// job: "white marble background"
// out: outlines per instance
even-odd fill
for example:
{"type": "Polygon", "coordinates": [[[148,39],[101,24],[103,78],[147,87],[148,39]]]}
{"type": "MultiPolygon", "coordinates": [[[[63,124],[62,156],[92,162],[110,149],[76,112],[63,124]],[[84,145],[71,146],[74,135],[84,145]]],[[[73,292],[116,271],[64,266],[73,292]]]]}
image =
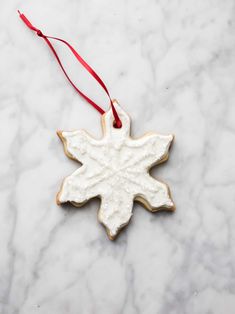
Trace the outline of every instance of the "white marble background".
{"type": "MultiPolygon", "coordinates": [[[[0,314],[7,314],[180,314],[235,314],[235,73],[235,0],[229,0],[144,0],[78,0],[16,1],[1,1],[0,20],[0,203],[0,314]],[[174,214],[162,213],[152,214],[136,204],[132,221],[115,242],[109,241],[102,227],[97,221],[98,201],[92,201],[81,209],[57,207],[55,197],[62,179],[78,166],[66,157],[56,133],[57,129],[84,128],[97,137],[101,134],[99,114],[83,101],[68,84],[44,42],[25,27],[18,17],[16,9],[21,10],[45,33],[69,40],[104,79],[111,93],[130,114],[133,122],[133,135],[138,136],[149,130],[165,133],[173,132],[176,138],[169,162],[152,171],[154,175],[169,183],[177,209],[174,214]]],[[[102,91],[71,58],[63,46],[56,45],[76,83],[107,108],[108,102],[102,91]]]]}

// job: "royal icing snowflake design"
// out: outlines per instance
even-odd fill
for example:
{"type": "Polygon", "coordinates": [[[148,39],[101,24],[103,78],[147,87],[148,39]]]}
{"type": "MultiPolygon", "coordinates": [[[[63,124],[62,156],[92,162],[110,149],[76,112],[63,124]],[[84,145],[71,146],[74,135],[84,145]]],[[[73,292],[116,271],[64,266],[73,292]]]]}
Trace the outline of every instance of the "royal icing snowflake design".
{"type": "Polygon", "coordinates": [[[138,139],[132,139],[130,136],[130,118],[119,105],[115,101],[114,105],[122,122],[122,127],[118,129],[113,126],[113,116],[111,108],[102,117],[103,135],[102,139],[96,140],[83,130],[65,132],[60,130],[58,134],[64,144],[64,148],[67,156],[82,163],[82,166],[69,176],[65,178],[57,197],[57,204],[69,202],[76,206],[80,207],[90,199],[96,197],[101,198],[101,203],[98,215],[99,221],[105,226],[109,238],[113,240],[124,226],[128,224],[132,215],[133,205],[133,201],[139,201],[149,210],[153,212],[164,209],[174,211],[174,204],[171,199],[169,189],[167,185],[154,179],[149,173],[151,167],[167,160],[169,148],[173,139],[173,135],[161,135],[153,133],[149,133],[138,139]]]}

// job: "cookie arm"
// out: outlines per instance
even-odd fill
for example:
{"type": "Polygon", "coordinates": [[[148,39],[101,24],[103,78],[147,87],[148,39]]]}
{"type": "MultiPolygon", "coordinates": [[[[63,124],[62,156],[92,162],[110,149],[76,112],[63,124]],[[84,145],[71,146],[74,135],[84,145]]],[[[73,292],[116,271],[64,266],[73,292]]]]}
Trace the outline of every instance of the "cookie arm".
{"type": "Polygon", "coordinates": [[[156,180],[148,174],[144,175],[142,179],[141,183],[139,187],[139,193],[136,194],[135,200],[141,202],[139,203],[143,204],[145,208],[152,212],[154,212],[160,210],[164,210],[173,211],[175,210],[175,206],[171,198],[171,196],[169,188],[166,184],[157,180],[156,180]]]}
{"type": "Polygon", "coordinates": [[[89,155],[91,152],[91,143],[96,143],[97,141],[91,137],[88,133],[83,130],[79,130],[75,131],[57,131],[57,134],[61,140],[63,144],[66,155],[70,158],[81,162],[85,159],[85,156],[89,155]]]}
{"type": "Polygon", "coordinates": [[[107,232],[108,236],[111,240],[114,240],[122,228],[128,224],[130,220],[132,215],[133,201],[133,196],[123,191],[121,193],[114,190],[108,195],[101,195],[101,203],[100,208],[98,213],[98,217],[99,221],[103,224],[107,232]]]}
{"type": "Polygon", "coordinates": [[[82,206],[85,203],[90,199],[98,196],[99,192],[98,186],[95,184],[95,180],[91,171],[86,165],[82,165],[81,167],[74,172],[69,176],[65,178],[62,184],[59,192],[56,199],[58,205],[69,202],[78,207],[82,206]]]}
{"type": "Polygon", "coordinates": [[[153,166],[161,163],[167,160],[168,158],[169,153],[169,149],[174,138],[175,137],[171,134],[167,135],[163,135],[152,133],[148,133],[143,137],[129,142],[129,146],[136,149],[136,162],[140,167],[145,169],[148,170],[153,166]],[[141,149],[141,154],[137,151],[141,149]],[[137,157],[140,156],[139,158],[137,157]]]}

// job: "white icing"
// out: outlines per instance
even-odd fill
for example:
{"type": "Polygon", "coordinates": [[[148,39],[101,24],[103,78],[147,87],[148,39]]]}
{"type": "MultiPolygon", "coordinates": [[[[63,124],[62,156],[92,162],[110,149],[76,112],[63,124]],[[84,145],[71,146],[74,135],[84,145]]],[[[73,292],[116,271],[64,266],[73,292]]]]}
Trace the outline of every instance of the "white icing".
{"type": "Polygon", "coordinates": [[[158,181],[151,177],[148,172],[149,168],[167,158],[169,148],[173,139],[173,135],[162,135],[150,133],[139,139],[132,139],[130,136],[130,118],[121,108],[116,102],[115,107],[122,121],[122,128],[118,129],[113,127],[113,115],[111,109],[103,115],[103,138],[99,140],[94,139],[83,130],[73,131],[67,132],[63,131],[61,135],[66,149],[70,157],[80,161],[83,165],[71,175],[65,178],[58,196],[58,203],[72,202],[81,205],[90,199],[99,196],[101,199],[101,204],[98,216],[100,221],[106,228],[110,238],[114,238],[122,226],[126,225],[129,221],[132,215],[133,201],[136,199],[143,201],[149,210],[154,211],[158,209],[163,208],[171,210],[174,206],[169,194],[168,188],[165,184],[158,181]]]}

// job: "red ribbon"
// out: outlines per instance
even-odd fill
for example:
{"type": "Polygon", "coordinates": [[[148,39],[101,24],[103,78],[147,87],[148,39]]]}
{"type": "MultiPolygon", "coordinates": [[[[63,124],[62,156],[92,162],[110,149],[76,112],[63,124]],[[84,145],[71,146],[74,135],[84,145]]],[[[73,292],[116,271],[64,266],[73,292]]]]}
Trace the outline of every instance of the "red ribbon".
{"type": "Polygon", "coordinates": [[[48,36],[44,34],[38,29],[34,26],[31,23],[26,17],[24,14],[23,14],[18,10],[19,15],[20,17],[27,27],[36,32],[38,36],[43,38],[53,53],[58,63],[66,77],[69,82],[78,93],[90,104],[98,111],[102,114],[106,113],[105,112],[102,108],[93,101],[81,91],[80,91],[72,81],[68,75],[57,53],[50,40],[48,39],[53,39],[59,41],[63,43],[68,47],[75,57],[82,65],[95,79],[104,90],[106,93],[110,101],[110,103],[115,121],[114,126],[118,128],[121,128],[122,124],[120,119],[114,106],[108,90],[101,78],[98,75],[77,52],[68,42],[62,39],[56,37],[48,36]]]}

